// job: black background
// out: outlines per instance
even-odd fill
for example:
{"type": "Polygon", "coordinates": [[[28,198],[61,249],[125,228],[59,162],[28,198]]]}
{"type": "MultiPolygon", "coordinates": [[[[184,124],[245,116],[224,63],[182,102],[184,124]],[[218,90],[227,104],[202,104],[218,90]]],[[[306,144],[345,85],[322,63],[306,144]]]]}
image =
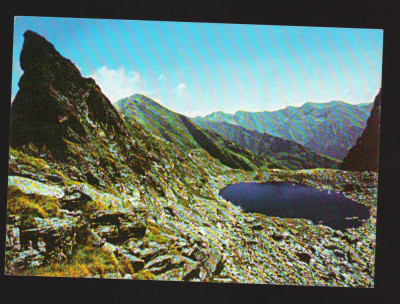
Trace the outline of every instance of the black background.
{"type": "Polygon", "coordinates": [[[0,78],[1,100],[0,141],[0,204],[1,208],[0,219],[0,273],[4,268],[5,230],[8,152],[9,115],[11,94],[13,16],[46,16],[119,19],[259,24],[364,28],[384,28],[384,39],[382,93],[381,140],[378,207],[375,288],[369,289],[239,284],[185,283],[170,282],[26,277],[1,276],[0,286],[3,290],[0,294],[0,303],[212,303],[216,302],[231,303],[400,303],[397,290],[400,286],[399,274],[400,247],[399,228],[400,220],[399,207],[399,176],[400,134],[399,130],[400,72],[400,21],[400,1],[375,1],[371,0],[355,1],[308,0],[220,1],[175,0],[159,1],[147,0],[124,2],[110,1],[106,4],[102,1],[66,1],[42,1],[38,4],[32,1],[16,1],[0,4],[1,69],[0,78]]]}

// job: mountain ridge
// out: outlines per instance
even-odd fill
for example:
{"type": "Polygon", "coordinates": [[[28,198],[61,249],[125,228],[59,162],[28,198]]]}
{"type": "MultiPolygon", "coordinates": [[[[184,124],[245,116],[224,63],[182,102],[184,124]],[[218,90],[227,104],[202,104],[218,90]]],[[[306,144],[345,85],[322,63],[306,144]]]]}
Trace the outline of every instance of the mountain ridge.
{"type": "Polygon", "coordinates": [[[115,103],[115,106],[124,117],[139,124],[150,132],[175,144],[184,149],[191,149],[202,148],[225,165],[234,168],[241,168],[247,170],[254,170],[258,164],[254,163],[254,156],[248,151],[221,137],[204,130],[200,129],[182,114],[176,113],[166,108],[142,94],[136,94],[115,103]]]}
{"type": "Polygon", "coordinates": [[[299,107],[290,106],[276,111],[250,112],[242,111],[235,114],[228,114],[220,112],[217,115],[213,113],[208,115],[203,118],[199,117],[193,118],[197,121],[213,120],[237,125],[263,133],[267,133],[285,139],[294,141],[310,149],[316,153],[332,157],[339,160],[343,159],[352,145],[361,134],[366,124],[368,113],[373,104],[364,104],[353,105],[340,101],[333,101],[328,103],[314,103],[308,102],[299,107]],[[343,135],[339,138],[335,135],[338,131],[343,135]],[[326,140],[319,140],[323,138],[326,140]]]}
{"type": "Polygon", "coordinates": [[[145,152],[131,135],[126,124],[108,98],[101,91],[100,87],[90,78],[83,78],[78,70],[71,61],[61,56],[48,41],[39,35],[28,30],[24,35],[25,39],[23,49],[21,53],[21,66],[25,70],[19,82],[20,88],[11,107],[11,117],[10,146],[36,156],[45,155],[54,161],[61,161],[78,167],[84,175],[76,178],[97,183],[102,178],[98,176],[103,174],[111,178],[116,172],[118,167],[124,167],[123,162],[129,166],[131,170],[142,173],[151,166],[145,158],[145,152]],[[137,153],[128,156],[128,147],[137,153]],[[94,163],[102,164],[95,169],[94,163]],[[116,161],[112,166],[110,159],[116,161]],[[112,145],[114,148],[105,148],[112,145]],[[116,154],[127,156],[122,157],[116,154]],[[87,159],[91,160],[88,164],[87,159]]]}
{"type": "MultiPolygon", "coordinates": [[[[241,167],[247,169],[261,167],[263,163],[268,167],[298,169],[321,167],[335,167],[338,163],[325,157],[320,156],[316,153],[309,150],[294,142],[259,133],[258,132],[249,130],[245,131],[228,124],[224,125],[225,128],[213,128],[209,125],[201,124],[195,119],[186,117],[182,114],[176,113],[159,104],[155,101],[141,94],[136,94],[129,97],[122,99],[115,103],[116,108],[125,116],[138,122],[148,130],[161,137],[173,143],[178,144],[184,149],[193,149],[199,147],[203,148],[214,157],[218,159],[224,164],[230,166],[238,161],[226,159],[225,155],[232,155],[239,158],[244,157],[248,159],[248,163],[252,163],[251,167],[242,164],[241,167]],[[232,129],[236,131],[235,136],[231,134],[232,129]],[[241,140],[244,136],[248,138],[245,142],[241,140]],[[197,127],[192,126],[193,122],[197,127]],[[260,147],[255,150],[255,146],[260,147]]],[[[233,168],[238,168],[235,164],[233,168]]]]}
{"type": "Polygon", "coordinates": [[[260,113],[270,113],[274,112],[283,111],[289,108],[299,108],[311,106],[323,107],[335,105],[339,104],[361,106],[372,106],[373,102],[368,102],[354,103],[356,104],[351,103],[341,100],[331,100],[333,101],[323,102],[316,102],[308,101],[304,103],[301,105],[289,105],[283,108],[274,110],[260,110],[256,111],[240,110],[242,109],[237,110],[232,114],[233,113],[228,113],[221,110],[211,112],[211,113],[203,115],[198,115],[192,118],[206,118],[210,116],[212,116],[216,114],[221,114],[234,116],[239,113],[247,113],[251,114],[260,113]]]}

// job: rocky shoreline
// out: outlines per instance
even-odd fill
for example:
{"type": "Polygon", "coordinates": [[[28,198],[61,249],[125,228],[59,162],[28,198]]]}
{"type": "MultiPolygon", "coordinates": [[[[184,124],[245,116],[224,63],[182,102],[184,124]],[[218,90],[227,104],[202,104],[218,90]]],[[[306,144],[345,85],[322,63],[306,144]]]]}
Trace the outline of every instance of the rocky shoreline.
{"type": "Polygon", "coordinates": [[[10,176],[10,185],[29,195],[51,195],[60,204],[59,217],[35,218],[23,221],[20,215],[8,213],[7,232],[7,274],[52,275],[51,265],[56,262],[68,264],[78,249],[84,246],[99,249],[110,255],[116,266],[96,272],[90,268],[76,275],[82,277],[201,281],[301,285],[373,287],[374,265],[377,175],[373,173],[358,173],[327,169],[288,171],[278,169],[249,172],[227,169],[219,171],[218,165],[202,152],[191,154],[194,161],[171,170],[167,170],[164,163],[150,172],[167,178],[159,180],[159,189],[143,190],[139,182],[134,187],[138,196],[119,197],[84,183],[70,186],[57,185],[49,181],[46,185],[53,188],[46,193],[41,183],[24,177],[10,176]],[[237,207],[218,196],[218,190],[229,184],[244,181],[296,181],[311,186],[338,191],[370,208],[371,217],[360,227],[341,231],[300,219],[284,219],[244,213],[237,207]],[[198,188],[199,178],[189,165],[208,162],[209,176],[202,176],[207,180],[198,188]],[[99,210],[93,213],[85,212],[84,204],[100,198],[107,205],[112,205],[111,210],[99,210]],[[159,194],[160,189],[166,194],[163,198],[159,194]],[[186,172],[183,178],[178,178],[182,171],[186,172]],[[191,189],[182,185],[194,185],[191,189]],[[191,193],[195,189],[199,193],[191,193]]]}

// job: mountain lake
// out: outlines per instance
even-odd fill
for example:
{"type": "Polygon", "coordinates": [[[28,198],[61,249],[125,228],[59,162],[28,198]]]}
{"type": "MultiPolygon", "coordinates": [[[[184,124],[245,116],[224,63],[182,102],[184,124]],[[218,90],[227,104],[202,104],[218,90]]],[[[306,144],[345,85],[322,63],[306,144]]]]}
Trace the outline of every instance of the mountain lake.
{"type": "Polygon", "coordinates": [[[347,198],[342,194],[338,192],[330,190],[322,190],[300,184],[293,182],[268,182],[264,183],[240,183],[230,185],[219,191],[219,195],[226,200],[242,208],[244,212],[253,213],[260,213],[270,217],[293,218],[299,218],[311,220],[315,224],[321,224],[337,230],[361,226],[364,220],[369,218],[369,209],[365,206],[353,200],[347,198]]]}

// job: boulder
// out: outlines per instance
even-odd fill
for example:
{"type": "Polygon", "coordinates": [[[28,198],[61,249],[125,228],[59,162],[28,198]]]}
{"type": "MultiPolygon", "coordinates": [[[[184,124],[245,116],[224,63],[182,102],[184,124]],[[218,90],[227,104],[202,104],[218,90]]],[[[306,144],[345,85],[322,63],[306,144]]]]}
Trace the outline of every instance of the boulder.
{"type": "Polygon", "coordinates": [[[29,178],[18,176],[8,176],[8,185],[17,187],[21,191],[26,194],[34,194],[38,195],[49,196],[57,198],[60,198],[64,196],[64,189],[61,187],[56,185],[52,185],[48,183],[43,183],[29,178]]]}
{"type": "Polygon", "coordinates": [[[203,249],[199,249],[192,254],[191,257],[197,261],[201,261],[201,267],[206,273],[206,277],[210,277],[214,275],[218,275],[222,270],[224,267],[224,259],[221,253],[214,249],[210,248],[201,248],[203,249]]]}
{"type": "Polygon", "coordinates": [[[92,228],[99,236],[104,238],[108,241],[114,243],[124,241],[130,238],[140,238],[144,236],[147,228],[147,216],[144,212],[138,213],[134,213],[126,210],[120,211],[99,210],[90,216],[88,220],[92,228]]]}
{"type": "Polygon", "coordinates": [[[251,228],[252,230],[257,231],[263,230],[263,225],[260,223],[255,223],[257,224],[253,224],[251,228]]]}
{"type": "Polygon", "coordinates": [[[158,244],[156,245],[152,245],[151,247],[144,249],[140,251],[140,257],[147,262],[156,257],[161,256],[159,255],[164,255],[168,252],[168,248],[167,247],[163,245],[158,244]]]}
{"type": "Polygon", "coordinates": [[[296,254],[299,260],[308,264],[309,264],[311,259],[311,255],[307,253],[303,252],[297,252],[296,254]]]}
{"type": "Polygon", "coordinates": [[[185,263],[186,259],[184,257],[176,255],[169,254],[167,255],[160,256],[152,260],[146,264],[146,269],[157,275],[166,272],[170,270],[181,266],[185,263]]]}
{"type": "Polygon", "coordinates": [[[99,225],[94,230],[97,235],[102,239],[106,240],[108,242],[114,243],[118,241],[120,238],[119,233],[118,226],[114,225],[104,225],[106,226],[99,225]]]}
{"type": "Polygon", "coordinates": [[[65,194],[60,201],[62,208],[67,210],[72,211],[76,210],[79,206],[79,205],[83,203],[83,204],[88,202],[92,200],[91,196],[85,193],[81,187],[75,186],[71,186],[65,190],[65,194]]]}
{"type": "Polygon", "coordinates": [[[160,256],[151,261],[146,265],[146,269],[155,274],[161,279],[176,280],[183,280],[188,281],[199,277],[200,271],[200,263],[194,261],[188,258],[180,256],[168,254],[170,255],[166,255],[160,256]]]}
{"type": "Polygon", "coordinates": [[[8,219],[6,244],[7,248],[6,261],[6,270],[12,272],[18,271],[29,268],[37,267],[51,262],[64,260],[71,255],[76,244],[76,235],[80,230],[85,229],[85,224],[78,218],[67,219],[49,218],[44,219],[36,217],[21,220],[18,216],[9,215],[8,219]]]}
{"type": "Polygon", "coordinates": [[[118,260],[125,259],[125,261],[128,261],[132,267],[135,273],[143,269],[145,265],[145,264],[144,260],[141,259],[127,253],[123,253],[119,251],[117,251],[117,256],[118,260]]]}

